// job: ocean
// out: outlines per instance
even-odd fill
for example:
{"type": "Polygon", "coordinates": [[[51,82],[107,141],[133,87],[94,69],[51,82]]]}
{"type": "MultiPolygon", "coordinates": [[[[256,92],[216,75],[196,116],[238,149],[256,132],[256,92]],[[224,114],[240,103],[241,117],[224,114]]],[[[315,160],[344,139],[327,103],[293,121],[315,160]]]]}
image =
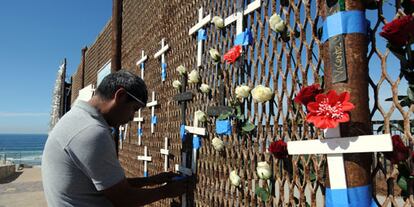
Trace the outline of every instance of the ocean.
{"type": "Polygon", "coordinates": [[[0,161],[5,159],[11,161],[16,164],[41,165],[41,159],[45,143],[47,138],[47,134],[0,134],[0,161]]]}

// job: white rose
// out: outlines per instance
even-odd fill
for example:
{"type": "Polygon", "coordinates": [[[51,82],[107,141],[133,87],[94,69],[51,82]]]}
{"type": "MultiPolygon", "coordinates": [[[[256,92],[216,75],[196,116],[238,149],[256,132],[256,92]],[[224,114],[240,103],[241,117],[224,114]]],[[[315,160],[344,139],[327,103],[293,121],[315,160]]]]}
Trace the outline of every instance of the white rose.
{"type": "Polygon", "coordinates": [[[181,88],[181,82],[179,80],[175,80],[175,82],[174,80],[172,84],[174,88],[179,89],[181,88]]]}
{"type": "Polygon", "coordinates": [[[217,29],[221,29],[224,28],[224,20],[222,18],[218,16],[214,16],[212,19],[212,21],[217,29]]]}
{"type": "Polygon", "coordinates": [[[237,187],[240,186],[241,182],[241,178],[238,176],[236,171],[234,170],[232,171],[231,172],[229,178],[231,182],[231,184],[237,187]]]}
{"type": "Polygon", "coordinates": [[[236,97],[241,98],[247,98],[249,95],[251,88],[249,86],[243,85],[239,85],[241,86],[237,86],[235,90],[236,96],[236,97]]]}
{"type": "Polygon", "coordinates": [[[258,162],[257,165],[257,169],[256,167],[257,172],[257,176],[258,175],[260,179],[266,180],[270,178],[272,175],[271,169],[269,164],[265,161],[263,162],[258,162]]]}
{"type": "Polygon", "coordinates": [[[216,137],[212,139],[212,144],[214,149],[218,151],[222,151],[224,148],[224,143],[220,138],[216,137]]]}
{"type": "Polygon", "coordinates": [[[272,98],[273,94],[272,90],[269,88],[262,85],[257,85],[251,92],[253,99],[257,101],[258,102],[264,102],[268,101],[272,98]]]}
{"type": "Polygon", "coordinates": [[[214,62],[219,62],[221,58],[220,54],[215,48],[211,48],[209,51],[210,55],[214,62]]]}
{"type": "Polygon", "coordinates": [[[286,26],[284,22],[279,15],[275,13],[276,14],[274,14],[270,17],[269,24],[271,29],[277,32],[284,32],[286,26]]]}
{"type": "Polygon", "coordinates": [[[197,70],[192,70],[188,76],[188,82],[191,83],[198,83],[199,81],[199,74],[197,70]]]}
{"type": "Polygon", "coordinates": [[[207,118],[205,113],[203,111],[199,110],[195,112],[195,118],[200,122],[206,122],[207,118]]]}
{"type": "Polygon", "coordinates": [[[204,84],[201,84],[200,89],[203,93],[208,93],[210,90],[210,86],[206,84],[202,83],[204,84]]]}
{"type": "Polygon", "coordinates": [[[180,75],[182,75],[186,74],[187,69],[182,65],[181,65],[177,67],[176,70],[180,75]]]}

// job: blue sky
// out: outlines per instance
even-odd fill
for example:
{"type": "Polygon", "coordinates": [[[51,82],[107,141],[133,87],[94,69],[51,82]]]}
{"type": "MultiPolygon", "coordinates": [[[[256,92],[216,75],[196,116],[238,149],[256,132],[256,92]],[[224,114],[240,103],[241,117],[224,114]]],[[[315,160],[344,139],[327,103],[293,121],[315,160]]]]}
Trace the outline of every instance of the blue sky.
{"type": "Polygon", "coordinates": [[[112,0],[18,0],[2,1],[0,5],[0,94],[0,133],[47,133],[50,114],[52,92],[56,78],[58,68],[64,58],[67,58],[67,75],[73,74],[80,62],[81,56],[81,49],[85,46],[90,46],[110,19],[112,12],[112,0]]]}

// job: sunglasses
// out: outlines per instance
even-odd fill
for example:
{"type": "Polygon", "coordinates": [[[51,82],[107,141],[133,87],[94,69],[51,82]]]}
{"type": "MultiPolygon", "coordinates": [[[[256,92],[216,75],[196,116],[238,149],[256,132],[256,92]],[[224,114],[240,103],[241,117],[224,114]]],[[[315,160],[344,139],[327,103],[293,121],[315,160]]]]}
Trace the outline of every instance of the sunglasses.
{"type": "Polygon", "coordinates": [[[146,106],[146,104],[135,96],[129,92],[125,90],[128,95],[140,104],[143,106],[141,106],[142,108],[146,106]]]}

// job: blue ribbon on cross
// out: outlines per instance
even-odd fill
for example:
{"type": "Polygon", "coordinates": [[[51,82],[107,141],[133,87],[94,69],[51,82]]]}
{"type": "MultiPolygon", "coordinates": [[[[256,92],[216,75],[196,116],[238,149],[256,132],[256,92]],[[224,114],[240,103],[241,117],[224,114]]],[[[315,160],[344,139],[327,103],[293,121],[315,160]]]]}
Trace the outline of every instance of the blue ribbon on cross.
{"type": "Polygon", "coordinates": [[[166,78],[166,74],[167,76],[166,72],[167,64],[166,63],[162,63],[161,65],[162,69],[161,74],[163,82],[166,78]]]}
{"type": "Polygon", "coordinates": [[[151,120],[152,124],[157,124],[158,118],[157,120],[157,115],[156,117],[155,115],[151,117],[151,120]]]}
{"type": "Polygon", "coordinates": [[[250,45],[253,43],[253,39],[251,30],[248,27],[245,31],[237,35],[234,41],[234,45],[241,45],[245,46],[250,45]]]}
{"type": "Polygon", "coordinates": [[[367,186],[362,186],[350,188],[340,189],[334,189],[326,188],[326,195],[325,199],[326,201],[325,205],[328,207],[378,207],[372,197],[371,185],[365,185],[367,186]]]}
{"type": "Polygon", "coordinates": [[[232,131],[231,121],[228,119],[226,120],[217,120],[216,123],[216,133],[219,135],[231,135],[232,131]]]}
{"type": "Polygon", "coordinates": [[[141,64],[141,69],[144,69],[144,65],[145,66],[143,61],[141,64]]]}
{"type": "Polygon", "coordinates": [[[195,135],[193,137],[193,149],[199,149],[201,146],[201,141],[199,136],[195,135]]]}
{"type": "Polygon", "coordinates": [[[198,32],[197,39],[198,41],[202,41],[207,39],[207,34],[205,29],[199,29],[198,32]]]}
{"type": "Polygon", "coordinates": [[[180,136],[183,143],[185,140],[186,133],[185,129],[185,125],[182,124],[180,127],[180,136]]]}
{"type": "Polygon", "coordinates": [[[141,136],[143,135],[143,131],[142,128],[140,128],[137,130],[137,134],[141,136]]]}

